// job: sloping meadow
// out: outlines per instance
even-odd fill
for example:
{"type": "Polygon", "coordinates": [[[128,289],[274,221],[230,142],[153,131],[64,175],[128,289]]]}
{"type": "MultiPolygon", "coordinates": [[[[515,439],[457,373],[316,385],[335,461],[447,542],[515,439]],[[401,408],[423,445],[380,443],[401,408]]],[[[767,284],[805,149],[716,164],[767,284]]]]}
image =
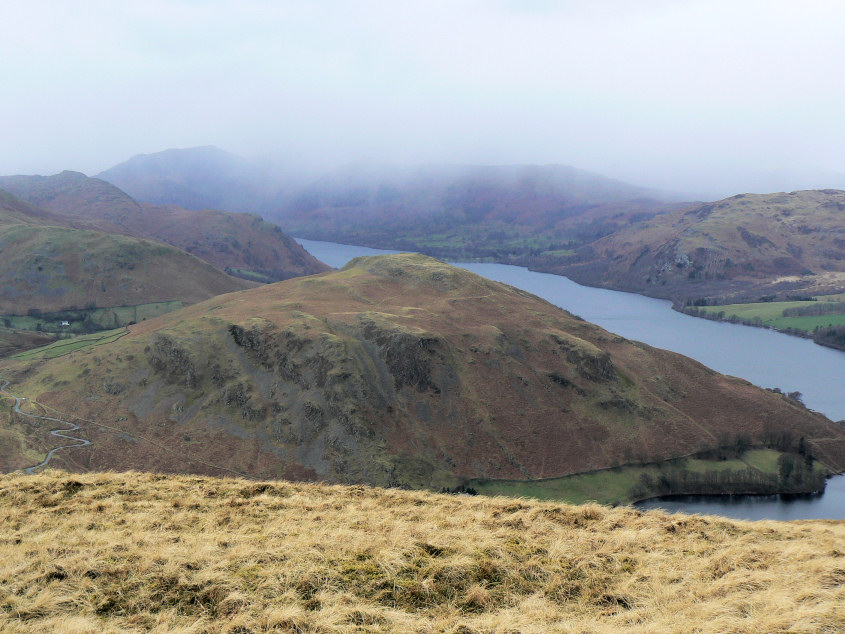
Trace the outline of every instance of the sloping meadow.
{"type": "Polygon", "coordinates": [[[572,506],[505,498],[486,498],[368,488],[131,473],[70,474],[50,471],[36,476],[7,475],[0,478],[0,628],[4,631],[157,631],[161,632],[350,631],[547,632],[842,631],[845,625],[845,522],[755,523],[588,505],[572,506]]]}

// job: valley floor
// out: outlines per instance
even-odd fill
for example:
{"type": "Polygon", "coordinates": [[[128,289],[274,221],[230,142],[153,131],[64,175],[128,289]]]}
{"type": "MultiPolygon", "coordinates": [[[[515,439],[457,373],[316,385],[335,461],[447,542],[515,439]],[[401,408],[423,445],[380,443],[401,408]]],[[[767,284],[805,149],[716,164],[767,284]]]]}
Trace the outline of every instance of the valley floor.
{"type": "Polygon", "coordinates": [[[77,474],[50,471],[36,476],[0,476],[0,628],[4,631],[162,631],[204,632],[291,631],[604,632],[625,631],[680,632],[842,631],[845,626],[845,522],[753,523],[597,506],[572,506],[519,499],[456,496],[394,490],[133,473],[77,474]]]}

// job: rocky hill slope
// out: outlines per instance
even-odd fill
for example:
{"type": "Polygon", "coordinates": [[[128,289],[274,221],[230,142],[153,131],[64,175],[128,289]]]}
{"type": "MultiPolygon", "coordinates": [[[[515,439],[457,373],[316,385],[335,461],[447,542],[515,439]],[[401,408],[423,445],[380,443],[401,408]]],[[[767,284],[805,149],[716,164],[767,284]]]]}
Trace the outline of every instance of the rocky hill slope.
{"type": "Polygon", "coordinates": [[[196,631],[537,632],[564,631],[639,632],[836,632],[845,629],[843,567],[843,522],[743,522],[596,506],[572,506],[513,499],[441,495],[408,491],[132,473],[74,475],[53,471],[39,476],[0,476],[0,629],[7,631],[196,631]]]}
{"type": "Polygon", "coordinates": [[[326,271],[328,267],[316,260],[277,226],[266,222],[256,215],[212,210],[189,210],[173,206],[161,206],[141,203],[108,182],[75,172],[66,171],[52,176],[14,176],[0,177],[0,186],[32,204],[53,212],[53,223],[164,242],[195,255],[222,270],[258,281],[274,281],[326,271]]]}
{"type": "Polygon", "coordinates": [[[174,301],[193,303],[218,295],[250,287],[248,282],[227,275],[200,259],[166,244],[123,236],[61,227],[30,225],[8,225],[0,229],[0,315],[22,315],[36,311],[48,312],[74,308],[127,306],[174,301]]]}
{"type": "Polygon", "coordinates": [[[23,201],[4,190],[0,190],[0,280],[0,315],[23,315],[29,312],[55,311],[71,308],[122,306],[172,301],[192,303],[223,293],[244,289],[254,285],[225,274],[200,259],[169,245],[148,240],[68,227],[67,217],[23,201]]]}
{"type": "Polygon", "coordinates": [[[615,287],[661,297],[685,299],[712,297],[755,299],[762,295],[795,293],[824,294],[845,291],[845,192],[837,190],[811,190],[773,194],[746,194],[661,215],[619,230],[593,243],[561,265],[540,267],[592,285],[615,287]]]}
{"type": "Polygon", "coordinates": [[[830,469],[845,469],[845,429],[796,403],[735,378],[723,376],[685,357],[626,340],[579,319],[534,296],[424,256],[400,255],[355,259],[341,271],[269,285],[213,299],[130,327],[130,333],[117,341],[43,361],[24,360],[8,365],[5,374],[22,396],[93,422],[85,428],[94,445],[63,454],[59,463],[77,469],[185,470],[218,473],[210,464],[248,475],[429,488],[451,487],[473,478],[533,480],[628,464],[660,461],[741,443],[753,446],[788,446],[799,441],[830,469]]]}

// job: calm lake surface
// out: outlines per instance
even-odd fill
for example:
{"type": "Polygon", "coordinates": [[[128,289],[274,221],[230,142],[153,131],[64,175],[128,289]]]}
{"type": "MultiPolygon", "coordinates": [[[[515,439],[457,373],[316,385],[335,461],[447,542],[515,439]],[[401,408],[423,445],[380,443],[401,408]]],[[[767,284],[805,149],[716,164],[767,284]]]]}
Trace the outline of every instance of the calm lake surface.
{"type": "Polygon", "coordinates": [[[644,510],[658,508],[671,512],[713,514],[740,519],[754,520],[767,519],[779,520],[822,519],[845,519],[845,476],[840,475],[829,479],[824,494],[816,496],[750,496],[746,495],[728,496],[671,496],[664,498],[658,498],[637,503],[636,507],[644,510]]]}
{"type": "MultiPolygon", "coordinates": [[[[845,353],[819,346],[810,341],[763,329],[699,319],[671,310],[671,302],[633,294],[581,286],[562,276],[533,272],[523,267],[483,263],[462,263],[457,265],[491,279],[509,284],[537,295],[614,333],[686,355],[722,373],[741,377],[761,387],[801,392],[806,405],[834,420],[845,420],[845,353]]],[[[792,519],[845,518],[845,475],[830,479],[824,496],[785,500],[774,496],[687,496],[686,501],[652,500],[641,505],[700,513],[712,513],[746,519],[792,519]]],[[[354,257],[396,252],[317,241],[297,240],[314,256],[333,267],[341,267],[354,257]]]]}

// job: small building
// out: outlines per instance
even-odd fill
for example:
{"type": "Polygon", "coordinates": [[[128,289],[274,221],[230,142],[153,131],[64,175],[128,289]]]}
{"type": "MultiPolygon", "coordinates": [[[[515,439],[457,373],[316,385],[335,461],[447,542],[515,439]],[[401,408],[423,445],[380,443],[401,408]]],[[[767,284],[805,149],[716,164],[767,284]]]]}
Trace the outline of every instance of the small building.
{"type": "Polygon", "coordinates": [[[61,322],[61,326],[64,327],[69,327],[70,325],[69,321],[65,320],[62,320],[61,322]]]}

